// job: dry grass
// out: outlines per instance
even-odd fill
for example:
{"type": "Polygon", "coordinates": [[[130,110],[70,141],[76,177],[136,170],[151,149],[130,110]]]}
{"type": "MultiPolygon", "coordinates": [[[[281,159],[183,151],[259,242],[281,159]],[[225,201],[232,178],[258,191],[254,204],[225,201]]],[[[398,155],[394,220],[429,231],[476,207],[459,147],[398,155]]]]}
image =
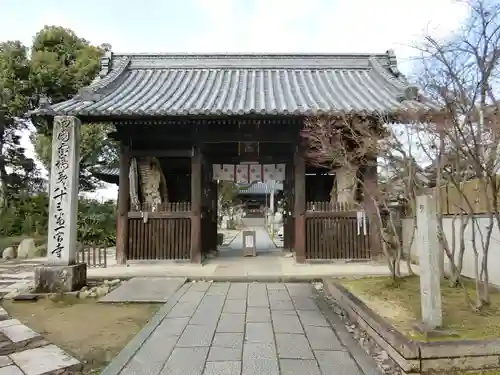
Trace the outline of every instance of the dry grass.
{"type": "Polygon", "coordinates": [[[67,297],[56,301],[42,299],[36,302],[17,302],[7,301],[3,302],[3,306],[11,316],[16,318],[42,335],[55,344],[68,351],[85,364],[84,374],[98,374],[120,351],[145,324],[158,309],[160,305],[154,304],[99,304],[94,300],[79,300],[73,297],[67,297]]]}
{"type": "MultiPolygon", "coordinates": [[[[354,280],[341,280],[341,284],[361,300],[371,309],[398,329],[402,333],[413,339],[423,340],[423,336],[413,331],[413,326],[421,317],[419,277],[405,277],[395,284],[388,277],[367,278],[354,280]]],[[[491,290],[491,306],[485,308],[479,312],[472,312],[465,299],[463,290],[459,288],[451,288],[443,282],[442,289],[443,322],[444,327],[456,333],[457,337],[449,337],[439,338],[439,340],[446,339],[456,340],[465,339],[498,339],[500,335],[500,292],[491,290]]],[[[472,284],[466,283],[470,295],[474,295],[474,288],[472,284]]],[[[485,373],[485,375],[500,375],[500,372],[485,373]]]]}

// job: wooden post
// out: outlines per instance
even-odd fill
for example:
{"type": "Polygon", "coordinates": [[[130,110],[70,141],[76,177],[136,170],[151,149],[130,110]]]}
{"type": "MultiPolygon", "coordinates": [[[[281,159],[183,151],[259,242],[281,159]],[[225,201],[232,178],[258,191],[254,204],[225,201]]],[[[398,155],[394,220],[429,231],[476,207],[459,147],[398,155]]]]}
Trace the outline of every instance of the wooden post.
{"type": "Polygon", "coordinates": [[[128,218],[130,194],[129,179],[130,157],[130,151],[128,145],[121,144],[120,151],[119,181],[118,198],[118,214],[117,223],[116,244],[117,264],[126,264],[128,244],[128,218]]]}
{"type": "Polygon", "coordinates": [[[217,234],[218,230],[217,221],[217,206],[218,192],[217,181],[211,181],[211,229],[210,229],[213,235],[213,249],[217,251],[217,238],[218,238],[217,234]]]}
{"type": "Polygon", "coordinates": [[[303,150],[299,145],[296,151],[294,161],[295,178],[294,179],[295,186],[294,193],[294,209],[295,225],[294,244],[296,263],[304,263],[305,261],[306,232],[305,221],[306,198],[305,193],[305,160],[303,150]]]}
{"type": "Polygon", "coordinates": [[[199,147],[194,147],[191,159],[191,208],[192,212],[191,221],[191,252],[190,257],[192,263],[201,263],[201,216],[202,182],[201,178],[202,170],[202,159],[199,147]]]}
{"type": "Polygon", "coordinates": [[[368,165],[363,168],[363,180],[364,184],[363,199],[363,203],[368,219],[368,224],[369,246],[372,257],[376,257],[382,254],[382,244],[381,240],[378,216],[376,210],[376,206],[378,199],[377,170],[376,162],[373,163],[376,165],[368,165]]]}
{"type": "Polygon", "coordinates": [[[286,203],[284,208],[286,212],[283,213],[283,245],[285,249],[292,251],[293,245],[292,241],[292,237],[294,229],[293,224],[293,218],[291,214],[292,207],[291,207],[293,195],[293,177],[294,169],[292,163],[287,163],[285,166],[284,196],[286,203]]]}

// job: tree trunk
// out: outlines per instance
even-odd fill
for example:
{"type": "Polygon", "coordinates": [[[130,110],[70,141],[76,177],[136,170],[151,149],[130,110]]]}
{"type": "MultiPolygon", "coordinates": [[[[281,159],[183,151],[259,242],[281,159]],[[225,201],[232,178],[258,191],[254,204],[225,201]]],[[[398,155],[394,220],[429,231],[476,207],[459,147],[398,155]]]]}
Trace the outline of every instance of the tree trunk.
{"type": "Polygon", "coordinates": [[[450,263],[450,275],[451,275],[449,283],[452,288],[458,286],[463,267],[463,260],[466,247],[465,246],[465,232],[469,222],[470,215],[465,215],[462,213],[459,214],[460,220],[459,243],[459,247],[458,256],[456,256],[455,248],[456,244],[456,233],[455,222],[452,223],[453,227],[453,241],[452,246],[453,262],[450,263]]]}

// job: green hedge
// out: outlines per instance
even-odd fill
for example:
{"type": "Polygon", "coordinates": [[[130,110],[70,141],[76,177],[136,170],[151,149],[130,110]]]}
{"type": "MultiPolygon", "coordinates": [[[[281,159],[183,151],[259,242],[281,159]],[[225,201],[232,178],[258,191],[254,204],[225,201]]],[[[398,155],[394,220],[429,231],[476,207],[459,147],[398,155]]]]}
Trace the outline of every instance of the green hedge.
{"type": "MultiPolygon", "coordinates": [[[[46,193],[36,195],[28,196],[21,201],[16,203],[9,202],[9,206],[0,213],[0,250],[17,245],[25,238],[34,238],[37,246],[46,242],[48,227],[48,209],[49,199],[46,193]]],[[[114,246],[116,242],[116,204],[113,200],[103,202],[91,199],[80,198],[78,208],[78,232],[77,237],[79,242],[85,243],[96,242],[105,243],[110,246],[114,246]]]]}

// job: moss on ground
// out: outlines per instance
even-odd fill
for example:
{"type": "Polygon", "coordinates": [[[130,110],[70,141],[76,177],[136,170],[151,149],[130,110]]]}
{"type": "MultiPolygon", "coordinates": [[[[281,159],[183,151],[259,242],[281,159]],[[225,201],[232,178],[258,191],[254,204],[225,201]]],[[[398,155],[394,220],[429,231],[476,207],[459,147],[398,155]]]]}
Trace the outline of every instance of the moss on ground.
{"type": "MultiPolygon", "coordinates": [[[[414,331],[413,327],[415,323],[421,319],[420,288],[418,275],[401,279],[394,283],[389,277],[377,277],[352,280],[348,279],[339,282],[375,312],[395,327],[402,333],[413,339],[424,340],[422,335],[414,331]]],[[[435,340],[488,339],[500,339],[500,291],[491,289],[491,305],[485,307],[479,312],[472,311],[465,298],[463,288],[451,288],[444,281],[441,289],[442,293],[443,321],[445,327],[457,335],[431,339],[435,340]]],[[[474,298],[475,292],[474,285],[470,282],[466,282],[466,287],[470,295],[474,298]]],[[[499,371],[478,373],[486,375],[500,375],[499,371]]]]}

